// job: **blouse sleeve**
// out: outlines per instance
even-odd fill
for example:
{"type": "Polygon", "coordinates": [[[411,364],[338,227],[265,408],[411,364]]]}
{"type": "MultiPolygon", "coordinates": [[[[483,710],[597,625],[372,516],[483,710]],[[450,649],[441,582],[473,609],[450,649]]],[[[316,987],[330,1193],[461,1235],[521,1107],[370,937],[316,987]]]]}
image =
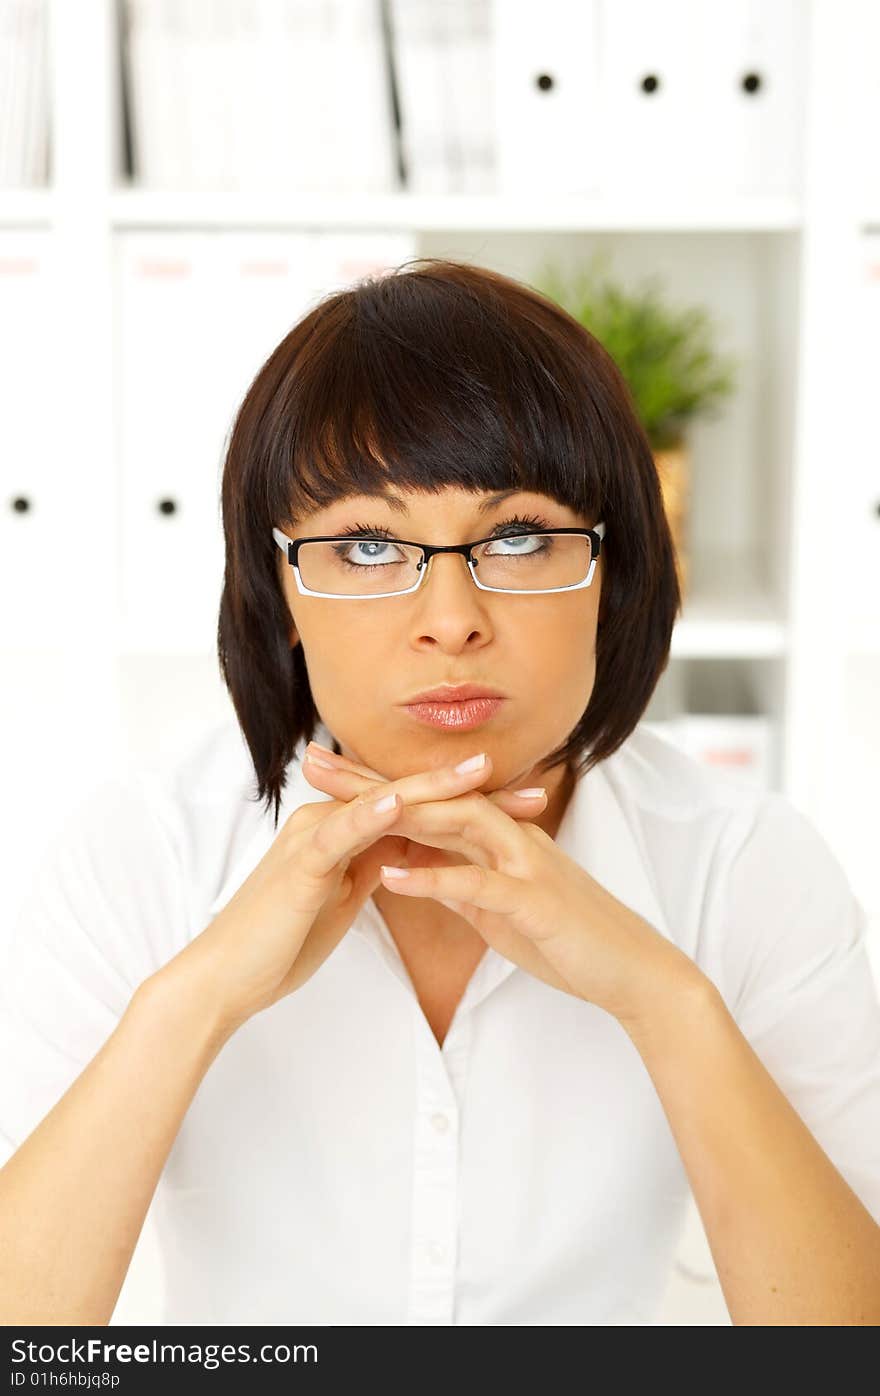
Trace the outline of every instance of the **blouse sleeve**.
{"type": "Polygon", "coordinates": [[[76,1079],[114,1030],[138,985],[177,952],[186,923],[185,886],[177,840],[144,790],[123,779],[105,781],[67,818],[39,860],[4,951],[0,988],[0,1166],[10,1157],[76,1079]]]}
{"type": "Polygon", "coordinates": [[[867,950],[867,917],[834,853],[809,819],[782,795],[767,796],[749,833],[731,865],[722,934],[727,1004],[745,1037],[842,1176],[880,1224],[880,1001],[867,950]]]}

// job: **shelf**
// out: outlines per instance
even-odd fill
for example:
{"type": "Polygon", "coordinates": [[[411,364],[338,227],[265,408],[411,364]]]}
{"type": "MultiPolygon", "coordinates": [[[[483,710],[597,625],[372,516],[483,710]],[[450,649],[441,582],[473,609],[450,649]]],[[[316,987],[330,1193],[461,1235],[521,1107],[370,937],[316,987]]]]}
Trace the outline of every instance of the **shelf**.
{"type": "MultiPolygon", "coordinates": [[[[129,189],[113,190],[105,199],[106,217],[114,229],[239,228],[273,229],[296,228],[516,231],[766,232],[799,230],[803,223],[799,203],[794,199],[681,202],[628,204],[598,198],[549,197],[538,199],[489,195],[423,195],[403,193],[344,195],[252,191],[200,192],[129,189]]],[[[58,215],[58,196],[52,188],[34,189],[0,189],[0,227],[52,226],[58,215]]]]}
{"type": "Polygon", "coordinates": [[[788,649],[788,628],[771,596],[756,578],[759,574],[750,559],[737,556],[714,553],[690,558],[690,579],[682,613],[673,633],[671,652],[675,658],[759,658],[784,656],[788,649]]]}
{"type": "Polygon", "coordinates": [[[673,658],[684,659],[732,658],[741,659],[781,657],[787,653],[787,631],[783,622],[768,620],[731,619],[727,620],[708,615],[704,618],[685,615],[678,622],[673,632],[671,654],[673,658]]]}
{"type": "Polygon", "coordinates": [[[340,195],[266,191],[192,193],[133,189],[114,190],[109,197],[110,221],[115,228],[242,227],[266,228],[307,227],[533,231],[595,231],[616,230],[705,232],[710,231],[787,231],[801,228],[802,217],[799,202],[790,198],[685,202],[671,199],[665,207],[656,200],[631,204],[597,198],[550,197],[531,198],[488,195],[423,195],[403,193],[340,195]]]}

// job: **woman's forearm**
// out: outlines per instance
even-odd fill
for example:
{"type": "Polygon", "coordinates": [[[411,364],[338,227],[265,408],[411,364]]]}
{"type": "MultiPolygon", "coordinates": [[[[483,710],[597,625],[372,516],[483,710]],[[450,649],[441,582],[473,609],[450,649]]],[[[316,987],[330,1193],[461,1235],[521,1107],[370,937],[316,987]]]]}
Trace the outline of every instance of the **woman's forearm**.
{"type": "Polygon", "coordinates": [[[106,1324],[110,1321],[164,1163],[198,1086],[228,1036],[188,968],[178,973],[175,961],[140,986],[110,1037],[65,1093],[0,1170],[0,1322],[4,1324],[106,1324]]]}
{"type": "Polygon", "coordinates": [[[880,1227],[829,1159],[742,1034],[713,983],[706,979],[679,992],[680,984],[656,995],[654,1009],[640,1020],[638,1028],[626,1027],[657,1089],[692,1187],[733,1324],[755,1325],[875,1325],[880,1323],[880,1227]]]}

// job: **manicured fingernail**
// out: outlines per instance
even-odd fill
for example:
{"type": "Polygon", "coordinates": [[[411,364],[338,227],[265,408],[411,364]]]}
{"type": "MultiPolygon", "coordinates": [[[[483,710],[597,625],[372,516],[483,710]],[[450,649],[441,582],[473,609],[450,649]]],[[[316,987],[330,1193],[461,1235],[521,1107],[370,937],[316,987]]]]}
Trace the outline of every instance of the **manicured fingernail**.
{"type": "Polygon", "coordinates": [[[320,757],[311,750],[307,750],[305,756],[309,763],[319,767],[335,771],[339,769],[335,764],[320,757]]]}
{"type": "Polygon", "coordinates": [[[397,795],[393,791],[392,793],[381,797],[376,800],[369,802],[374,813],[383,813],[393,808],[397,802],[397,795]]]}
{"type": "Polygon", "coordinates": [[[486,764],[486,753],[482,753],[465,760],[458,764],[454,768],[457,773],[469,773],[477,770],[486,764]]]}
{"type": "Polygon", "coordinates": [[[518,796],[526,798],[537,798],[546,794],[546,788],[542,787],[536,787],[532,788],[525,788],[513,791],[512,793],[518,796]]]}
{"type": "Polygon", "coordinates": [[[384,876],[390,879],[401,879],[410,876],[410,870],[392,866],[381,865],[381,871],[384,876]]]}

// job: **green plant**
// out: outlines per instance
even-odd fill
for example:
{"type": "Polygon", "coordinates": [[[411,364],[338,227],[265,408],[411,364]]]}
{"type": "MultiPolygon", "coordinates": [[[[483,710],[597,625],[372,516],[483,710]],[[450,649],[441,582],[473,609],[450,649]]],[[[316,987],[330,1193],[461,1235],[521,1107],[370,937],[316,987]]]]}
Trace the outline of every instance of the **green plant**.
{"type": "Polygon", "coordinates": [[[680,446],[688,423],[699,415],[717,416],[718,405],[734,390],[738,360],[718,355],[712,345],[712,320],[703,307],[674,308],[664,301],[660,279],[652,278],[637,290],[629,289],[610,275],[607,254],[598,251],[589,263],[566,275],[552,263],[548,263],[534,288],[559,304],[591,333],[611,355],[626,380],[653,451],[680,446]]]}

